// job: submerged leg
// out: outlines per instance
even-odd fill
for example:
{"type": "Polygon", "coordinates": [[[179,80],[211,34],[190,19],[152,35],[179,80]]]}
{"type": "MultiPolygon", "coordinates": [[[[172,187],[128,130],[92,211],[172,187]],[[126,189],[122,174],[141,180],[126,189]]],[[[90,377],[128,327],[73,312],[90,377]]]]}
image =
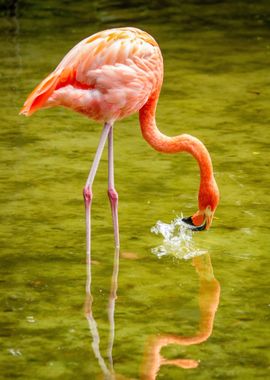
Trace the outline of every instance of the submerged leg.
{"type": "Polygon", "coordinates": [[[93,195],[92,192],[92,186],[100,160],[104,147],[106,140],[111,129],[112,125],[108,123],[105,123],[100,140],[95,156],[92,166],[87,179],[86,184],[83,191],[84,200],[85,204],[86,222],[86,255],[87,271],[87,275],[86,292],[90,294],[91,280],[91,265],[90,267],[91,261],[91,207],[93,195]]]}
{"type": "Polygon", "coordinates": [[[108,178],[108,194],[111,206],[113,220],[114,234],[115,243],[116,249],[119,249],[120,243],[119,235],[118,212],[118,194],[116,191],[114,183],[114,164],[113,141],[113,128],[111,128],[109,132],[108,143],[108,173],[109,171],[108,178]]]}

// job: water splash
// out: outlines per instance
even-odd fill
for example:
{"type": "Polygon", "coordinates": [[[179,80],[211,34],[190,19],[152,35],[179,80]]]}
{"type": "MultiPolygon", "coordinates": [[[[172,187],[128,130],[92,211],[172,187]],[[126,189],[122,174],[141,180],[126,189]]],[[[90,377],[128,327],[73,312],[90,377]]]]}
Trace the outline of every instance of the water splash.
{"type": "Polygon", "coordinates": [[[163,256],[170,255],[178,259],[182,259],[187,260],[207,253],[208,251],[196,248],[195,243],[193,237],[194,232],[187,228],[182,221],[182,217],[177,217],[169,224],[165,223],[161,221],[158,221],[155,226],[151,228],[151,232],[162,235],[164,239],[163,240],[163,244],[151,249],[151,252],[159,258],[163,256]]]}

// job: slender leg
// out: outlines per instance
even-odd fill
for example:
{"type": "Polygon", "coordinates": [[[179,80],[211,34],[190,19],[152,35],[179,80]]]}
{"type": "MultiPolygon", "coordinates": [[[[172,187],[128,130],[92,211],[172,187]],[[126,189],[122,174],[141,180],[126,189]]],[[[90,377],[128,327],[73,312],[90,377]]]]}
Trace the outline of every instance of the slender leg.
{"type": "Polygon", "coordinates": [[[113,220],[114,234],[115,243],[116,249],[119,249],[120,244],[119,235],[118,212],[118,194],[116,191],[114,183],[114,164],[113,141],[113,128],[111,128],[109,132],[108,141],[108,173],[109,171],[108,178],[108,194],[111,206],[113,220]]]}
{"type": "Polygon", "coordinates": [[[87,272],[86,293],[91,294],[90,290],[91,284],[91,224],[91,208],[93,195],[92,190],[92,186],[100,160],[104,147],[106,140],[111,129],[112,125],[108,123],[105,123],[100,140],[96,153],[91,169],[86,182],[83,192],[85,206],[86,220],[86,256],[87,272]]]}

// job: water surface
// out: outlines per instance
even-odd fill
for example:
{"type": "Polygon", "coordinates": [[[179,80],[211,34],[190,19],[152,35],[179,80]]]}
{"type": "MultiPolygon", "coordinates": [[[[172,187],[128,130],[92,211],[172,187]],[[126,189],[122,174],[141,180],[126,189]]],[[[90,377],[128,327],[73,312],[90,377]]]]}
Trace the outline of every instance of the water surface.
{"type": "MultiPolygon", "coordinates": [[[[17,115],[28,93],[55,67],[66,52],[81,39],[105,28],[130,25],[146,30],[156,38],[162,49],[165,65],[165,77],[157,114],[158,127],[169,136],[185,132],[195,135],[205,143],[211,153],[222,199],[210,232],[196,234],[194,238],[197,247],[210,253],[201,262],[181,261],[168,257],[158,258],[150,252],[152,248],[162,243],[162,239],[149,231],[158,219],[168,223],[180,214],[190,215],[195,211],[199,175],[196,163],[189,155],[163,155],[153,151],[141,137],[137,114],[118,123],[115,132],[115,173],[120,202],[119,212],[121,247],[117,299],[115,305],[115,336],[112,357],[117,378],[128,379],[150,378],[149,364],[154,365],[153,349],[163,342],[162,337],[178,337],[175,342],[162,348],[160,352],[167,362],[156,370],[157,378],[172,379],[267,379],[269,367],[269,296],[269,163],[270,113],[269,109],[270,7],[268,1],[178,1],[151,2],[149,6],[142,1],[45,1],[19,1],[16,9],[10,10],[1,2],[0,36],[1,46],[1,199],[1,316],[0,343],[1,373],[4,379],[90,379],[103,378],[101,366],[95,356],[88,322],[84,315],[85,287],[85,239],[82,191],[101,132],[100,125],[65,109],[44,110],[27,119],[17,115]],[[209,294],[209,302],[205,305],[213,305],[207,339],[198,344],[178,345],[180,337],[195,337],[201,333],[206,309],[202,306],[209,294]],[[193,368],[183,368],[184,360],[193,360],[193,368]],[[219,301],[213,295],[218,283],[221,289],[219,301]]],[[[110,329],[107,315],[114,256],[112,222],[106,193],[107,181],[107,157],[105,153],[94,184],[92,240],[92,277],[93,314],[98,327],[100,352],[108,369],[110,364],[107,352],[110,329]]]]}

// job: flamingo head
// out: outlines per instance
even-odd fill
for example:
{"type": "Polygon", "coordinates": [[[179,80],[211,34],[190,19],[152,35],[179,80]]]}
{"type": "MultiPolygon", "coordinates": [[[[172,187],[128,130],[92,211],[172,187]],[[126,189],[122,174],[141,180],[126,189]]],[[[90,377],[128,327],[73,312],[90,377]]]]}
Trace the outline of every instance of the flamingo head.
{"type": "Polygon", "coordinates": [[[182,221],[186,224],[188,228],[194,231],[198,231],[207,230],[210,228],[213,218],[214,214],[219,202],[219,192],[218,187],[213,176],[210,181],[202,181],[200,187],[198,199],[199,209],[193,216],[187,218],[183,218],[182,221]]]}

